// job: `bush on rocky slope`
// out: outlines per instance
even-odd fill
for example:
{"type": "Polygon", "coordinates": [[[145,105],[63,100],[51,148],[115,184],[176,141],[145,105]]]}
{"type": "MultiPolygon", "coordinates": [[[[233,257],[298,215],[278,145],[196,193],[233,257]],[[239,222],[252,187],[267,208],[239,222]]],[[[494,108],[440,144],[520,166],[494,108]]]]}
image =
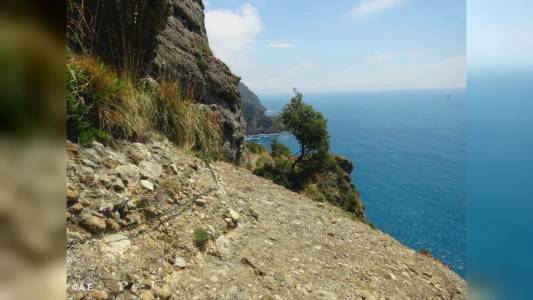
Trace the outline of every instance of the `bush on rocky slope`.
{"type": "Polygon", "coordinates": [[[342,208],[361,221],[365,221],[364,212],[364,208],[357,190],[351,182],[350,174],[353,169],[351,162],[337,155],[327,154],[325,159],[320,163],[312,162],[315,166],[300,168],[292,168],[298,158],[285,146],[279,146],[274,140],[270,155],[264,154],[258,159],[256,159],[255,167],[253,170],[254,174],[269,179],[278,184],[295,191],[303,193],[312,199],[320,202],[327,201],[342,208]]]}

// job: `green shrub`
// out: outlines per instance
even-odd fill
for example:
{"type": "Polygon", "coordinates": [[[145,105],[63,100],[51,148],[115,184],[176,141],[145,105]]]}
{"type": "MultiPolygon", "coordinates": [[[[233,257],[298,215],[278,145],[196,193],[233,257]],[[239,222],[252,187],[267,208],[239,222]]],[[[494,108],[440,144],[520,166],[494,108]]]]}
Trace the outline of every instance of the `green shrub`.
{"type": "Polygon", "coordinates": [[[306,195],[311,199],[319,202],[323,202],[327,200],[326,196],[321,192],[315,184],[310,184],[306,186],[304,190],[305,195],[306,195]]]}
{"type": "Polygon", "coordinates": [[[266,152],[266,151],[260,144],[253,142],[246,142],[246,148],[249,152],[254,154],[258,154],[266,152]]]}
{"type": "Polygon", "coordinates": [[[197,65],[202,73],[205,73],[208,69],[208,64],[203,58],[199,58],[198,60],[197,58],[197,65]]]}
{"type": "Polygon", "coordinates": [[[203,228],[199,227],[194,230],[194,243],[197,248],[203,251],[204,250],[208,240],[208,234],[206,230],[203,228]]]}
{"type": "Polygon", "coordinates": [[[82,74],[68,67],[66,76],[67,80],[66,90],[67,110],[67,138],[84,146],[89,145],[96,140],[105,140],[108,136],[105,132],[97,128],[94,123],[90,118],[91,107],[85,103],[84,99],[79,94],[81,91],[77,80],[81,79],[82,74]]]}
{"type": "Polygon", "coordinates": [[[193,42],[193,46],[199,50],[205,55],[209,56],[213,56],[213,54],[208,44],[207,44],[201,40],[197,40],[193,42]]]}
{"type": "Polygon", "coordinates": [[[371,229],[376,230],[377,230],[377,227],[372,222],[368,221],[365,222],[371,229]]]}
{"type": "Polygon", "coordinates": [[[263,169],[269,162],[267,158],[263,157],[260,157],[256,160],[255,169],[263,169]]]}
{"type": "Polygon", "coordinates": [[[257,168],[254,170],[254,174],[271,180],[277,184],[284,186],[290,189],[294,189],[295,188],[293,175],[292,170],[292,161],[288,159],[282,158],[276,158],[273,165],[271,164],[264,164],[261,168],[257,168]]]}
{"type": "Polygon", "coordinates": [[[311,163],[315,165],[321,164],[321,160],[325,159],[329,150],[329,136],[327,130],[327,121],[320,112],[314,110],[312,106],[303,102],[303,95],[294,89],[295,95],[288,104],[284,106],[279,117],[279,121],[282,127],[292,133],[296,138],[300,146],[300,154],[293,164],[293,168],[300,163],[307,166],[311,163]]]}
{"type": "Polygon", "coordinates": [[[276,139],[274,139],[271,144],[271,155],[274,157],[281,157],[283,156],[288,157],[292,155],[292,154],[289,148],[283,144],[278,142],[276,139]]]}

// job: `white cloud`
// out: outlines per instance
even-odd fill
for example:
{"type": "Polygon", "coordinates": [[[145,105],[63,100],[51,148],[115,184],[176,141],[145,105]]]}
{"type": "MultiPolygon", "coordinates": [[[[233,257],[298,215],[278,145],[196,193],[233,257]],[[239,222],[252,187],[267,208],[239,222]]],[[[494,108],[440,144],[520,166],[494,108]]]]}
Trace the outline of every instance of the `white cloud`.
{"type": "Polygon", "coordinates": [[[375,63],[384,63],[390,61],[396,57],[392,54],[388,53],[376,53],[378,54],[374,54],[369,57],[368,58],[369,61],[375,63]]]}
{"type": "Polygon", "coordinates": [[[226,9],[222,9],[206,10],[205,17],[206,27],[209,39],[210,45],[216,56],[223,60],[229,64],[234,61],[241,51],[254,41],[257,36],[263,29],[263,25],[259,14],[256,8],[250,4],[244,4],[239,11],[234,11],[226,9]]]}
{"type": "Polygon", "coordinates": [[[292,48],[296,47],[296,45],[291,43],[270,43],[268,46],[268,47],[273,48],[292,48]]]}
{"type": "Polygon", "coordinates": [[[361,0],[356,3],[352,9],[352,13],[356,15],[360,15],[374,13],[383,11],[394,7],[404,2],[406,0],[361,0]]]}

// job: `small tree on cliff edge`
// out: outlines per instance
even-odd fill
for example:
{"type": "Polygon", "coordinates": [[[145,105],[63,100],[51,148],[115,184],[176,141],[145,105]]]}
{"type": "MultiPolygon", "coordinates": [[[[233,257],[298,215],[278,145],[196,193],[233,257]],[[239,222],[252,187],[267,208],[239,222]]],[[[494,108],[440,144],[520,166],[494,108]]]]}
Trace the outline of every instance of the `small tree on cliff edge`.
{"type": "Polygon", "coordinates": [[[279,119],[282,127],[292,133],[298,140],[300,147],[300,154],[293,164],[292,169],[298,164],[303,161],[307,161],[314,164],[320,164],[327,156],[329,149],[329,138],[327,130],[327,122],[321,113],[314,110],[312,106],[304,103],[302,94],[294,88],[295,95],[290,102],[283,107],[279,119]]]}

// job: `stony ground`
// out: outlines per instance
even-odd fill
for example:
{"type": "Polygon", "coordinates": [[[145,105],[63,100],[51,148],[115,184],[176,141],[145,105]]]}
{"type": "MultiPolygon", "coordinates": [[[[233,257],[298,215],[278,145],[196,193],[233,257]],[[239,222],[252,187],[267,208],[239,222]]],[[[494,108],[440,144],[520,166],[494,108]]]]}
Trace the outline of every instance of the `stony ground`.
{"type": "Polygon", "coordinates": [[[208,163],[180,151],[167,142],[159,141],[146,144],[117,143],[113,148],[96,143],[86,148],[67,142],[68,155],[67,172],[67,240],[68,294],[70,299],[402,299],[466,299],[466,282],[441,263],[405,247],[387,235],[349,218],[342,210],[325,203],[318,203],[254,175],[244,169],[220,162],[208,163]],[[207,230],[209,238],[204,250],[195,246],[193,230],[201,227],[207,230]]]}

